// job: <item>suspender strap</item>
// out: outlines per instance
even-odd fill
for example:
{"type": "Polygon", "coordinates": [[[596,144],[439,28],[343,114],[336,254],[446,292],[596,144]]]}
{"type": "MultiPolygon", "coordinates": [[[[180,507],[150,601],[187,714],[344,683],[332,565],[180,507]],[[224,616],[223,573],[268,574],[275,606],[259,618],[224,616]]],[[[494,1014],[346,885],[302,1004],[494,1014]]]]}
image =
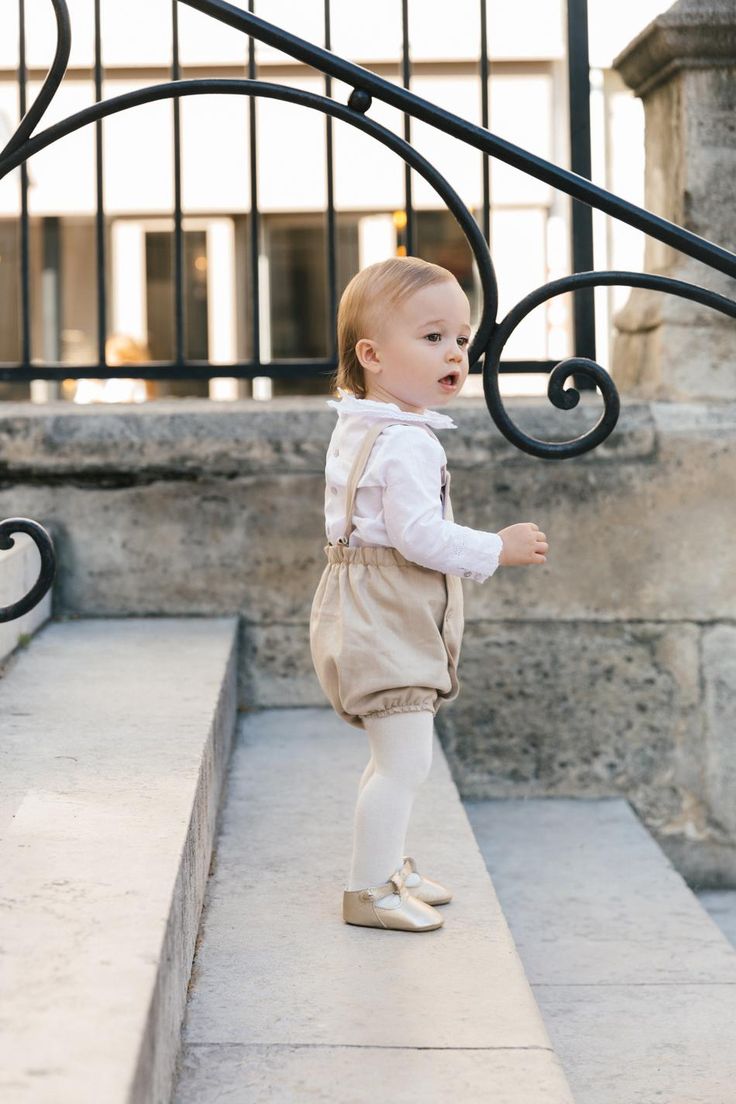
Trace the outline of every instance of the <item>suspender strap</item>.
{"type": "Polygon", "coordinates": [[[348,545],[350,535],[354,529],[353,518],[354,501],[358,482],[363,473],[375,441],[380,434],[388,425],[399,424],[408,424],[399,420],[380,420],[367,431],[353,463],[347,485],[346,494],[346,527],[343,535],[337,539],[337,544],[348,545]]]}
{"type": "Polygon", "coordinates": [[[337,544],[348,545],[350,535],[354,527],[352,519],[354,500],[358,482],[363,472],[369,456],[376,439],[387,425],[397,423],[386,421],[378,421],[367,431],[353,463],[347,484],[346,497],[346,527],[343,535],[337,539],[337,544]]]}

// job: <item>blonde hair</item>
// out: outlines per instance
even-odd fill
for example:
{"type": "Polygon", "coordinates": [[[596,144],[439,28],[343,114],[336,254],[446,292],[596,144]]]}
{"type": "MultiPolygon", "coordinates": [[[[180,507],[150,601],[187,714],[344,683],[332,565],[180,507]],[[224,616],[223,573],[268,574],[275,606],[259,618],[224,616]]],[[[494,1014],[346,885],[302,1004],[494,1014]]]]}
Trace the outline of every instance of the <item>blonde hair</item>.
{"type": "Polygon", "coordinates": [[[330,386],[333,392],[339,387],[351,392],[358,398],[364,398],[366,393],[364,369],[355,351],[355,344],[371,332],[380,332],[383,319],[394,307],[421,288],[448,280],[456,280],[455,274],[444,267],[413,256],[390,258],[367,266],[354,275],[345,288],[340,300],[337,317],[338,367],[330,386]]]}

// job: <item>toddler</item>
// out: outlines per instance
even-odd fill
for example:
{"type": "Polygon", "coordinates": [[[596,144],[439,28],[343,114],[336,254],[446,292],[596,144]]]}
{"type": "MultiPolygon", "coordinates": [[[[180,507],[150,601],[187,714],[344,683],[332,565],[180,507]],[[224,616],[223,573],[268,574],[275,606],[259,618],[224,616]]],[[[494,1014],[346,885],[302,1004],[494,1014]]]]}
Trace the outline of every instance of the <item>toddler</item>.
{"type": "Polygon", "coordinates": [[[365,267],[352,278],[341,297],[337,318],[339,368],[334,382],[341,399],[327,401],[339,414],[326,455],[325,521],[327,561],[316,589],[310,613],[310,648],[319,683],[339,717],[367,733],[371,754],[359,783],[354,819],[352,860],[341,909],[345,923],[391,930],[422,932],[441,927],[444,917],[436,906],[451,901],[452,893],[419,870],[413,857],[402,854],[414,799],[431,766],[435,713],[459,694],[457,667],[464,625],[462,577],[482,583],[501,566],[546,563],[547,539],[534,522],[520,522],[493,534],[454,523],[446,455],[434,429],[458,428],[450,416],[430,408],[448,403],[461,389],[469,371],[470,303],[453,273],[416,257],[397,257],[365,267]]]}

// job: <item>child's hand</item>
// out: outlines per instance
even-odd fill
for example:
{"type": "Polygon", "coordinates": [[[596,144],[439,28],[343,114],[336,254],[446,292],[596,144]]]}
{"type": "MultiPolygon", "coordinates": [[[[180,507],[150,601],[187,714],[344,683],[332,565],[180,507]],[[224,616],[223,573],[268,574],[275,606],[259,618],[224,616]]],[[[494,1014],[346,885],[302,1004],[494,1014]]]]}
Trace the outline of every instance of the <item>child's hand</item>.
{"type": "Polygon", "coordinates": [[[499,559],[499,566],[537,564],[546,562],[546,553],[549,547],[544,534],[535,523],[527,522],[514,524],[498,531],[503,541],[503,547],[499,559]]]}

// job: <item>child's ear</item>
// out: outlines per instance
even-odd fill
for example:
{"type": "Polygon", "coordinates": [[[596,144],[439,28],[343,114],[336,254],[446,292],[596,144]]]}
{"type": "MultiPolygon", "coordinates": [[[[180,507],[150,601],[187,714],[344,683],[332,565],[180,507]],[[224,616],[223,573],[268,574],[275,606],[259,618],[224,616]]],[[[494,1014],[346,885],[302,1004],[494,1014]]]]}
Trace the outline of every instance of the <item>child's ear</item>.
{"type": "Polygon", "coordinates": [[[375,346],[374,342],[369,339],[360,339],[356,344],[354,348],[355,354],[364,368],[368,368],[373,365],[379,362],[380,357],[375,346]]]}

